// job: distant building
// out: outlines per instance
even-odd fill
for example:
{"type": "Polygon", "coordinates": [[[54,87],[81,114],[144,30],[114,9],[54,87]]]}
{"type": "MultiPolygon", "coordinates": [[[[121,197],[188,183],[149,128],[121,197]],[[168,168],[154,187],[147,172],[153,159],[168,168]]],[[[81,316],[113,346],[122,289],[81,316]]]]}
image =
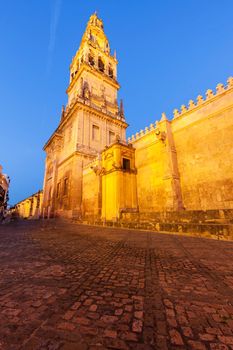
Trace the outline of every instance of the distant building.
{"type": "Polygon", "coordinates": [[[3,219],[7,208],[8,196],[8,195],[10,180],[8,175],[2,173],[2,167],[0,164],[0,221],[3,219]]]}
{"type": "Polygon", "coordinates": [[[43,191],[37,191],[39,192],[35,193],[27,198],[17,203],[14,208],[14,212],[21,218],[26,219],[39,219],[41,216],[41,209],[42,205],[43,191]]]}

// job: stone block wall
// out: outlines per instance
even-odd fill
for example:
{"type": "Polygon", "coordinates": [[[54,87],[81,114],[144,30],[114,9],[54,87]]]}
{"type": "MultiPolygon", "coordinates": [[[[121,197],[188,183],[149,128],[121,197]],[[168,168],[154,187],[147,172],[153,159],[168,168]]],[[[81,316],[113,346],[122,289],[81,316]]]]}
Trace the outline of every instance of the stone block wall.
{"type": "Polygon", "coordinates": [[[83,193],[82,200],[82,213],[86,220],[92,220],[95,218],[101,218],[101,205],[102,187],[101,178],[98,173],[99,165],[99,160],[97,159],[85,166],[83,170],[83,184],[82,195],[83,193]]]}
{"type": "Polygon", "coordinates": [[[218,97],[213,101],[206,104],[172,121],[172,129],[175,141],[184,207],[189,210],[226,209],[233,209],[233,105],[233,91],[228,91],[225,95],[218,97]]]}
{"type": "Polygon", "coordinates": [[[217,84],[216,93],[207,89],[205,101],[202,96],[198,96],[196,103],[189,101],[189,107],[181,106],[181,111],[175,110],[173,119],[169,121],[163,113],[162,119],[129,138],[128,142],[132,143],[136,150],[135,157],[137,172],[137,188],[139,207],[139,212],[165,211],[181,209],[196,210],[233,209],[233,180],[232,176],[233,170],[233,78],[228,78],[228,85],[217,84]],[[178,201],[182,205],[177,205],[178,201]]]}

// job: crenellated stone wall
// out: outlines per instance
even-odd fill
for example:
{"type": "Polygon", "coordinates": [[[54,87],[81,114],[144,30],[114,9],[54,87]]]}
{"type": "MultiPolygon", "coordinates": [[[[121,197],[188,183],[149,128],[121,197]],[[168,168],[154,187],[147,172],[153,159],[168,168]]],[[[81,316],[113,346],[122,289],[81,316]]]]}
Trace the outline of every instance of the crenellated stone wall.
{"type": "Polygon", "coordinates": [[[43,216],[42,215],[42,211],[43,191],[41,190],[26,198],[20,202],[15,205],[15,210],[14,210],[17,216],[23,219],[38,219],[43,216]]]}
{"type": "MultiPolygon", "coordinates": [[[[209,103],[211,103],[215,100],[221,97],[230,92],[232,92],[233,86],[233,77],[229,77],[227,80],[227,84],[225,85],[221,83],[217,84],[216,88],[216,92],[214,94],[213,90],[209,89],[206,92],[206,99],[202,98],[204,97],[200,95],[197,96],[196,103],[192,100],[189,101],[188,106],[186,106],[183,104],[180,108],[180,112],[178,109],[174,109],[173,114],[173,118],[170,119],[174,120],[179,117],[183,117],[187,115],[188,113],[192,112],[200,107],[202,107],[209,103]]],[[[151,123],[150,126],[147,126],[127,139],[128,143],[134,143],[134,142],[156,130],[159,121],[158,120],[154,122],[156,123],[151,123]]]]}
{"type": "Polygon", "coordinates": [[[218,83],[215,94],[212,90],[207,90],[205,99],[199,95],[196,103],[190,101],[188,107],[182,105],[180,111],[174,109],[174,116],[172,120],[168,120],[164,113],[161,119],[128,139],[133,145],[136,150],[135,157],[137,172],[137,189],[140,212],[175,210],[196,210],[233,209],[233,181],[232,177],[233,163],[233,78],[229,77],[227,86],[218,83]]]}
{"type": "Polygon", "coordinates": [[[228,209],[233,209],[233,179],[232,177],[233,165],[233,79],[229,77],[226,89],[222,84],[218,84],[215,96],[211,90],[207,90],[206,96],[206,100],[176,117],[172,122],[172,130],[176,147],[184,207],[189,210],[228,209]]]}

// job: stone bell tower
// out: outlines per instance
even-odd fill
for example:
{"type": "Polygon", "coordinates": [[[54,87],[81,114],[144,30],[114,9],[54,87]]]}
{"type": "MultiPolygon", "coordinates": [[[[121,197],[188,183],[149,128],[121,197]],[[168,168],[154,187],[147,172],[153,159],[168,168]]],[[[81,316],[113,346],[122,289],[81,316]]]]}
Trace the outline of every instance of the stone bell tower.
{"type": "Polygon", "coordinates": [[[63,107],[59,125],[44,147],[47,157],[44,184],[44,199],[43,204],[44,216],[81,216],[83,208],[83,167],[101,153],[103,149],[118,140],[125,142],[125,132],[128,125],[125,120],[122,102],[118,106],[117,95],[120,86],[117,81],[117,62],[116,55],[111,54],[109,43],[104,31],[102,20],[95,13],[90,17],[79,48],[72,60],[70,67],[69,85],[67,89],[68,101],[66,107],[63,107]]]}
{"type": "Polygon", "coordinates": [[[125,130],[127,126],[125,122],[122,104],[119,109],[117,98],[118,89],[120,87],[117,81],[117,62],[116,55],[112,56],[110,52],[110,46],[107,38],[104,32],[103,23],[94,13],[90,18],[83,36],[81,42],[79,49],[74,57],[70,66],[70,83],[67,90],[68,98],[68,107],[78,98],[82,98],[86,105],[92,107],[110,117],[106,122],[106,127],[99,125],[100,118],[95,118],[97,124],[91,129],[91,135],[83,134],[83,139],[79,139],[80,144],[91,143],[90,137],[94,142],[97,141],[95,147],[99,153],[106,145],[113,143],[117,137],[125,142],[125,130]]]}

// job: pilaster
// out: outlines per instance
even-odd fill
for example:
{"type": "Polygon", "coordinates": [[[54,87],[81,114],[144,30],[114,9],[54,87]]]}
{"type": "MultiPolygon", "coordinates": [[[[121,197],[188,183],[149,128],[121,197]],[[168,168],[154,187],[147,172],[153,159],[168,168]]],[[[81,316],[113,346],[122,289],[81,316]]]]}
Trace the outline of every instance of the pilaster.
{"type": "Polygon", "coordinates": [[[176,210],[180,210],[184,209],[182,197],[182,193],[181,189],[180,178],[178,167],[177,156],[171,125],[171,121],[167,119],[165,114],[163,112],[160,122],[158,122],[157,127],[156,135],[159,140],[164,144],[165,161],[165,165],[164,182],[169,184],[164,187],[170,187],[171,191],[168,190],[167,196],[168,196],[168,209],[176,210]]]}

